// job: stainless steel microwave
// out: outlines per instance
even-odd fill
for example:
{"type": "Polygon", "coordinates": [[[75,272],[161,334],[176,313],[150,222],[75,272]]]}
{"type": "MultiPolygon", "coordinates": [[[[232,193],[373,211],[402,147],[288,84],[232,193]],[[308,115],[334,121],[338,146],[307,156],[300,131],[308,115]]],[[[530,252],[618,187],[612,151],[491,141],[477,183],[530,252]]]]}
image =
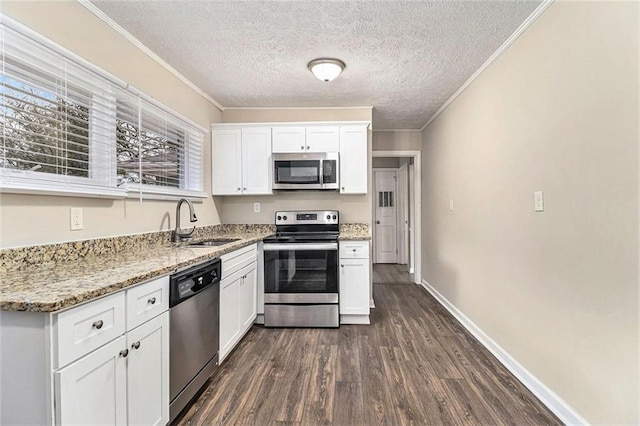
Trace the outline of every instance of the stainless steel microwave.
{"type": "Polygon", "coordinates": [[[273,154],[273,189],[294,190],[301,190],[305,189],[314,190],[335,190],[339,189],[339,153],[292,153],[290,154],[273,154]]]}

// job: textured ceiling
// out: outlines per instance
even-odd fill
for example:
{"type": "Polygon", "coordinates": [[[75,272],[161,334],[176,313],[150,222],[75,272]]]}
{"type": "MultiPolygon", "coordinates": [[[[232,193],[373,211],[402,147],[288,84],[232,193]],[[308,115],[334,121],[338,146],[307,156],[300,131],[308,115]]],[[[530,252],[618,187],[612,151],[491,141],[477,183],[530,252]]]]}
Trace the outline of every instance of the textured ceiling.
{"type": "Polygon", "coordinates": [[[94,4],[168,63],[225,107],[330,107],[373,106],[374,129],[419,129],[454,92],[486,61],[538,6],[542,1],[254,1],[103,1],[93,0],[94,4]],[[319,82],[307,69],[307,63],[317,57],[336,57],[346,62],[346,71],[331,83],[319,82]]]}

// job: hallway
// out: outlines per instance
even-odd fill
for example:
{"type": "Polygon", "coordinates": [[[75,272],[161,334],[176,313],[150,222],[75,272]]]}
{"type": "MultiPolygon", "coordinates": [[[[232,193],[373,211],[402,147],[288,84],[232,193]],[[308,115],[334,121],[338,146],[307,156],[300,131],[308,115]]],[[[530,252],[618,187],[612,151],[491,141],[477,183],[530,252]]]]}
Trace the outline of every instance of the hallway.
{"type": "Polygon", "coordinates": [[[182,425],[222,424],[333,424],[337,425],[408,424],[561,424],[557,418],[545,407],[424,290],[410,282],[410,276],[396,265],[375,265],[374,270],[376,308],[372,310],[370,326],[344,325],[337,329],[268,329],[255,325],[214,376],[205,390],[177,422],[182,425]]]}

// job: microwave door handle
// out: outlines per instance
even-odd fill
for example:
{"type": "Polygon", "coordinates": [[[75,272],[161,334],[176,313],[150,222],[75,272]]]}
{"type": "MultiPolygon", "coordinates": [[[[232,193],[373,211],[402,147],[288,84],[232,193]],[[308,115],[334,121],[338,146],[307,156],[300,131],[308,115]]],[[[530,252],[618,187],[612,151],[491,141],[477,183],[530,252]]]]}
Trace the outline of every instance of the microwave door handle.
{"type": "Polygon", "coordinates": [[[322,186],[324,186],[324,163],[323,165],[324,161],[323,159],[319,159],[320,163],[319,162],[320,170],[319,169],[320,184],[322,186]]]}

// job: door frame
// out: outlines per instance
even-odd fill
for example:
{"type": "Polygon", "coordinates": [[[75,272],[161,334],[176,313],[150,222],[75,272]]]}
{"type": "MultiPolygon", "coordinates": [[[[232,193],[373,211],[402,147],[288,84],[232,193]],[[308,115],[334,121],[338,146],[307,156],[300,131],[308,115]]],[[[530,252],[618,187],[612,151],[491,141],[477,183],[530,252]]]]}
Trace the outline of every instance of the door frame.
{"type": "Polygon", "coordinates": [[[408,229],[409,219],[409,203],[408,199],[409,183],[409,173],[410,163],[403,161],[397,170],[397,178],[396,182],[397,192],[397,205],[398,209],[397,216],[397,250],[398,248],[397,258],[398,264],[406,265],[411,269],[408,250],[410,242],[408,229]],[[405,228],[407,234],[405,235],[405,228]]]}
{"type": "Polygon", "coordinates": [[[396,263],[398,263],[399,257],[398,237],[399,227],[398,223],[399,219],[398,196],[398,168],[381,167],[379,168],[372,168],[373,183],[372,194],[373,201],[372,232],[372,247],[373,251],[372,256],[372,262],[373,264],[377,263],[377,250],[376,227],[376,209],[377,197],[376,172],[395,172],[396,175],[394,192],[395,196],[396,219],[395,223],[396,253],[396,263]]]}
{"type": "MultiPolygon", "coordinates": [[[[410,218],[414,219],[411,225],[409,234],[410,238],[409,251],[410,249],[410,273],[413,266],[414,280],[415,284],[421,284],[421,152],[417,150],[374,150],[371,157],[407,157],[413,159],[413,180],[410,172],[409,186],[411,191],[410,218]]],[[[375,197],[371,196],[372,217],[375,217],[375,197]]]]}

